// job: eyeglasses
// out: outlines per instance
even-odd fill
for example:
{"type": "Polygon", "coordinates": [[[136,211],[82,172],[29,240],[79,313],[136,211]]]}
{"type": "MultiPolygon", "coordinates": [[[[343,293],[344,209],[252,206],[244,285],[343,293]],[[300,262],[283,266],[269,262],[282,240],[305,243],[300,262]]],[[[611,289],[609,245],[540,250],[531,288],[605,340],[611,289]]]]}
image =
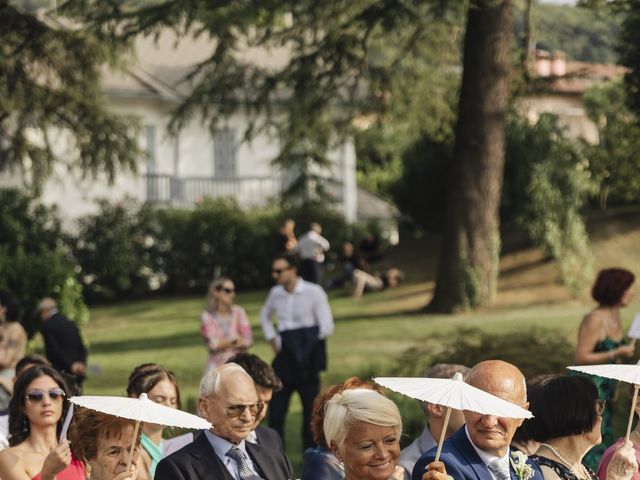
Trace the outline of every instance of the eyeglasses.
{"type": "Polygon", "coordinates": [[[255,404],[241,405],[231,405],[226,407],[226,413],[228,418],[236,418],[241,416],[247,408],[252,416],[257,416],[261,412],[264,407],[264,403],[259,402],[255,404]]]}
{"type": "Polygon", "coordinates": [[[217,291],[222,291],[228,294],[233,294],[235,293],[235,289],[233,288],[229,288],[221,286],[218,286],[214,289],[217,291]]]}
{"type": "Polygon", "coordinates": [[[596,412],[598,416],[602,416],[606,407],[606,400],[598,399],[595,404],[596,408],[596,412]]]}
{"type": "Polygon", "coordinates": [[[276,269],[277,268],[272,269],[272,274],[279,275],[283,273],[285,271],[290,269],[292,267],[288,267],[284,268],[276,269]]]}
{"type": "Polygon", "coordinates": [[[42,402],[46,394],[50,400],[54,401],[62,400],[66,395],[63,389],[57,388],[52,388],[47,391],[36,389],[32,390],[26,394],[26,398],[28,402],[33,404],[42,402]]]}

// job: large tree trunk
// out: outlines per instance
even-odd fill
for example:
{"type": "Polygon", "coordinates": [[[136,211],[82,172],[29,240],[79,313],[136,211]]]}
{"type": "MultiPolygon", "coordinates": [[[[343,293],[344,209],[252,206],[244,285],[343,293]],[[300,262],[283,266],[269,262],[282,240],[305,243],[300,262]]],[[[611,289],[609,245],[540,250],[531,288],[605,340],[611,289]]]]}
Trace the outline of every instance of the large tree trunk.
{"type": "Polygon", "coordinates": [[[512,24],[512,0],[473,0],[469,10],[464,45],[463,76],[459,103],[453,164],[450,173],[447,214],[435,292],[429,307],[432,311],[449,312],[491,304],[495,296],[500,245],[499,228],[499,204],[503,180],[505,116],[509,92],[508,76],[511,59],[512,24]]]}

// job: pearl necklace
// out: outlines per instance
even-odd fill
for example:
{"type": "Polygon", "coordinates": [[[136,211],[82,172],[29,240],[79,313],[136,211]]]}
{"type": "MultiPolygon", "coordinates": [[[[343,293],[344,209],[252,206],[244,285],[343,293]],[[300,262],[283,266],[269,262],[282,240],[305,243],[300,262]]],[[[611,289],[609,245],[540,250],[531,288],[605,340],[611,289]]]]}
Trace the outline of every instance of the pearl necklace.
{"type": "Polygon", "coordinates": [[[573,466],[572,462],[570,462],[564,457],[563,457],[557,449],[551,445],[543,442],[539,445],[546,447],[548,449],[579,479],[585,479],[590,480],[591,476],[582,464],[581,461],[579,464],[581,472],[577,471],[573,466]]]}

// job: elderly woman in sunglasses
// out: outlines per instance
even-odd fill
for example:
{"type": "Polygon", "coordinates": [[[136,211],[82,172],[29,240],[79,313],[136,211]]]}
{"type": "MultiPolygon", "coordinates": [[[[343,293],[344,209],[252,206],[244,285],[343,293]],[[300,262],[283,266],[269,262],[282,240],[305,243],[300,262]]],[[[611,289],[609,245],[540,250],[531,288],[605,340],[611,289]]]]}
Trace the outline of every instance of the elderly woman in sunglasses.
{"type": "Polygon", "coordinates": [[[68,407],[66,399],[68,388],[62,376],[51,367],[39,365],[30,368],[21,373],[15,384],[14,393],[9,406],[9,420],[10,448],[0,451],[0,479],[8,480],[85,480],[85,471],[83,463],[72,455],[68,441],[58,439],[63,419],[68,407]]]}
{"type": "Polygon", "coordinates": [[[225,363],[230,358],[236,354],[249,348],[253,342],[252,331],[245,310],[241,307],[234,304],[235,288],[233,281],[226,277],[222,277],[212,282],[209,288],[207,305],[201,316],[201,333],[209,353],[204,372],[205,375],[214,368],[225,363]]]}

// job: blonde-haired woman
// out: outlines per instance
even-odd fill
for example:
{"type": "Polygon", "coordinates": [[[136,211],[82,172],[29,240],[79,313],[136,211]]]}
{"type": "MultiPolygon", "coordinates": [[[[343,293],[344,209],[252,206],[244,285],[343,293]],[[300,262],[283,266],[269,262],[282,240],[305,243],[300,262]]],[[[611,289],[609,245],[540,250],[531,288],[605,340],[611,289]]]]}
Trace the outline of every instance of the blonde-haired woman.
{"type": "Polygon", "coordinates": [[[201,314],[201,333],[209,353],[204,372],[205,376],[212,369],[224,363],[234,355],[249,348],[253,342],[252,331],[245,310],[241,307],[234,304],[235,294],[235,286],[232,280],[226,277],[221,277],[211,283],[208,292],[206,309],[201,314]]]}
{"type": "MultiPolygon", "coordinates": [[[[399,441],[402,429],[402,422],[399,410],[393,402],[377,391],[366,388],[355,388],[336,393],[326,404],[323,428],[326,441],[334,454],[344,466],[344,480],[404,480],[404,469],[398,466],[400,451],[399,441]]],[[[423,476],[422,480],[449,480],[443,462],[432,462],[423,476]]]]}

